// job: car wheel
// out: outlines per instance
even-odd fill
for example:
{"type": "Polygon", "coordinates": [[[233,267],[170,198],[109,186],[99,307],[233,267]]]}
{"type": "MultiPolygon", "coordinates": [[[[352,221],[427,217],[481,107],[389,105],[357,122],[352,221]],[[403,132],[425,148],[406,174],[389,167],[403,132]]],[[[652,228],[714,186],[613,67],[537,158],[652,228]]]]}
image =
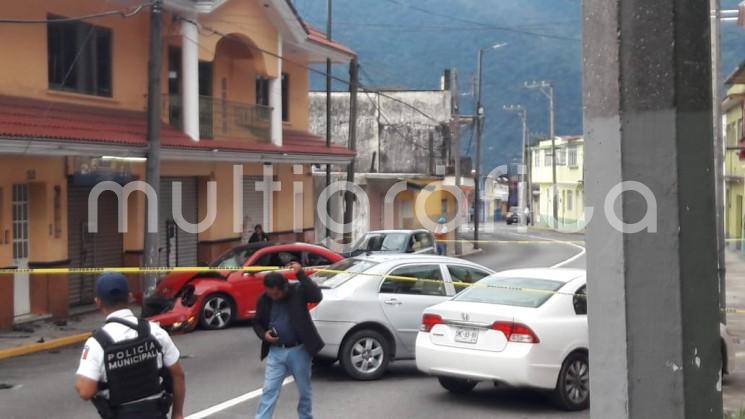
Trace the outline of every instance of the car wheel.
{"type": "Polygon", "coordinates": [[[439,376],[438,380],[441,386],[450,392],[460,394],[464,394],[472,391],[474,387],[479,383],[472,380],[449,377],[439,376]]]}
{"type": "Polygon", "coordinates": [[[200,312],[200,324],[203,328],[211,330],[223,329],[230,325],[234,316],[234,305],[231,299],[224,294],[213,294],[206,297],[202,305],[200,312]]]}
{"type": "Polygon", "coordinates": [[[588,354],[581,352],[574,352],[568,356],[564,362],[560,371],[555,394],[556,399],[558,403],[563,409],[571,411],[583,410],[588,408],[590,400],[589,377],[589,367],[588,354]]]}
{"type": "Polygon", "coordinates": [[[354,333],[345,340],[342,346],[340,360],[342,366],[347,374],[352,378],[358,380],[374,380],[380,378],[387,368],[390,358],[390,353],[389,344],[386,338],[378,332],[373,330],[361,330],[354,333]]]}

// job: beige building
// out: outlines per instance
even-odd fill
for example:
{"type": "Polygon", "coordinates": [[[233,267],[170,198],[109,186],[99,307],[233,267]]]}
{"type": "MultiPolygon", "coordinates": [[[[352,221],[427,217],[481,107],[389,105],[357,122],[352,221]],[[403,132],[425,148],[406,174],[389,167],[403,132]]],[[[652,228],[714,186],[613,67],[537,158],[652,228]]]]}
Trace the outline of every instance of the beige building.
{"type": "MultiPolygon", "coordinates": [[[[556,172],[558,204],[558,223],[569,228],[585,221],[584,208],[584,176],[583,172],[584,152],[583,148],[584,142],[583,138],[579,136],[556,137],[556,172]]],[[[531,173],[533,188],[533,212],[536,224],[551,226],[551,219],[553,215],[553,196],[551,192],[553,184],[553,163],[552,146],[550,140],[543,140],[531,149],[531,173]]]]}

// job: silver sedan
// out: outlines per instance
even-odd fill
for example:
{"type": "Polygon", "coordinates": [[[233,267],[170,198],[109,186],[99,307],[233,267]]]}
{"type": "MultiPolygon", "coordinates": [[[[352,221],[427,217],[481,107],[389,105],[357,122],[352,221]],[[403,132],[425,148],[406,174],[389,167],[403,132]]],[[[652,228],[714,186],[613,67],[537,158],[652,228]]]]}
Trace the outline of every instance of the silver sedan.
{"type": "Polygon", "coordinates": [[[391,360],[414,359],[416,337],[424,309],[449,299],[467,285],[459,283],[473,283],[493,273],[490,269],[465,260],[431,255],[397,255],[374,255],[347,259],[329,267],[327,271],[316,272],[313,277],[323,290],[324,297],[322,302],[311,310],[311,316],[326,345],[319,355],[318,362],[339,362],[350,377],[361,380],[372,380],[381,377],[391,360]]]}

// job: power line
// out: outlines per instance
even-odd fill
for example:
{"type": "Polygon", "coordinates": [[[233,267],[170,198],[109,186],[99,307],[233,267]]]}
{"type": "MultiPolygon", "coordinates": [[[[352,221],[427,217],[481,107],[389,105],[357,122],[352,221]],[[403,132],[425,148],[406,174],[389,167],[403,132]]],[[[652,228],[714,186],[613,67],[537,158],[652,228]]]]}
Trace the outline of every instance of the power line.
{"type": "MultiPolygon", "coordinates": [[[[316,69],[308,65],[287,58],[275,52],[261,48],[257,46],[245,43],[240,39],[236,39],[233,34],[226,34],[207,26],[202,25],[195,21],[180,16],[179,19],[189,22],[197,26],[200,31],[203,30],[222,37],[228,39],[238,42],[247,47],[253,49],[295,65],[299,67],[304,68],[311,72],[321,75],[326,76],[327,72],[316,69]]],[[[359,90],[373,92],[408,107],[428,119],[439,124],[440,121],[418,108],[411,104],[386,94],[378,90],[367,87],[359,83],[359,90]]],[[[350,81],[346,80],[332,74],[328,74],[332,79],[347,86],[351,85],[350,81]]]]}
{"type": "Polygon", "coordinates": [[[417,11],[426,14],[439,17],[483,27],[492,28],[496,30],[546,38],[562,40],[577,41],[581,40],[578,38],[566,37],[557,35],[547,34],[530,31],[517,28],[496,26],[488,23],[476,21],[455,16],[437,13],[430,10],[399,1],[400,0],[384,0],[390,3],[417,11]]]}
{"type": "Polygon", "coordinates": [[[76,22],[112,16],[119,16],[123,18],[128,18],[140,13],[144,8],[149,6],[153,3],[144,3],[132,9],[124,9],[108,11],[99,13],[75,17],[48,19],[14,19],[0,18],[0,24],[44,24],[59,23],[76,22]]]}

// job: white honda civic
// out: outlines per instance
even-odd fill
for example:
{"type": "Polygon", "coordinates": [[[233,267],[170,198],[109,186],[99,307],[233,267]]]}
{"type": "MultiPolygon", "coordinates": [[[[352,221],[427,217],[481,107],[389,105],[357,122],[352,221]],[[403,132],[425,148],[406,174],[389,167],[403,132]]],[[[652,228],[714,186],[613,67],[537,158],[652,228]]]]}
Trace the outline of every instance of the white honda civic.
{"type": "MultiPolygon", "coordinates": [[[[589,381],[586,276],[584,270],[568,269],[525,269],[501,272],[483,279],[450,300],[428,308],[424,312],[415,350],[417,367],[424,372],[438,377],[440,384],[449,391],[460,393],[472,390],[479,381],[494,381],[511,385],[553,390],[557,401],[562,408],[569,410],[581,410],[589,407],[589,381]]],[[[734,351],[730,350],[731,339],[722,326],[723,372],[731,371],[734,367],[734,351]]]]}

